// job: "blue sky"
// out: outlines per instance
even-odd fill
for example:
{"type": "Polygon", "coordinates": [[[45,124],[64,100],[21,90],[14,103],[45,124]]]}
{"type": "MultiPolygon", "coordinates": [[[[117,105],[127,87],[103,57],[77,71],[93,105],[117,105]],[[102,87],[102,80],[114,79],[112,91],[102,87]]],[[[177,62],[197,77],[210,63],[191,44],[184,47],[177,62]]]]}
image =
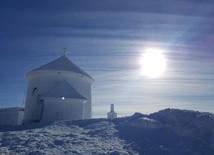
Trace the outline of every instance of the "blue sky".
{"type": "Polygon", "coordinates": [[[211,0],[156,0],[152,1],[132,0],[96,0],[84,1],[64,0],[60,1],[54,0],[39,1],[27,0],[0,0],[0,50],[1,54],[0,61],[0,103],[2,107],[23,105],[24,101],[26,82],[24,77],[25,73],[60,56],[60,52],[63,47],[67,47],[70,51],[69,58],[92,76],[96,81],[93,87],[93,117],[105,117],[111,103],[115,103],[115,108],[119,116],[129,115],[135,112],[150,113],[165,108],[175,108],[214,112],[214,44],[214,2],[211,0]],[[153,47],[162,49],[167,59],[167,68],[163,76],[155,79],[151,79],[140,74],[141,68],[139,61],[145,48],[153,47]]]}

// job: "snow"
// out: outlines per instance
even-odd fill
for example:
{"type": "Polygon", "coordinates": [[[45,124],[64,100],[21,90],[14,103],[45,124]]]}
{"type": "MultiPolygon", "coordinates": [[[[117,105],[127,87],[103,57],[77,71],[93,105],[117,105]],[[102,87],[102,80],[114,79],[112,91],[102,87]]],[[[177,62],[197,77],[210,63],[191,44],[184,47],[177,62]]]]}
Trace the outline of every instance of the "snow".
{"type": "Polygon", "coordinates": [[[45,127],[26,130],[21,131],[1,132],[1,140],[0,142],[1,146],[0,150],[0,154],[130,154],[131,152],[125,148],[126,145],[124,141],[115,136],[116,131],[115,126],[113,123],[106,121],[102,121],[84,126],[83,128],[73,124],[71,121],[61,121],[63,122],[58,122],[45,127]]]}
{"type": "Polygon", "coordinates": [[[194,155],[198,154],[209,155],[214,155],[214,115],[209,113],[203,113],[184,110],[166,109],[146,116],[137,112],[133,116],[129,116],[112,120],[104,119],[95,119],[71,121],[61,121],[50,124],[41,124],[43,123],[19,126],[0,126],[0,154],[22,154],[37,155],[48,154],[79,154],[96,155],[100,154],[121,155],[133,155],[137,154],[148,155],[194,155]]]}
{"type": "Polygon", "coordinates": [[[32,72],[46,70],[59,70],[72,72],[80,74],[88,77],[92,79],[93,81],[93,78],[79,67],[72,62],[65,56],[62,56],[50,62],[35,69],[30,72],[30,73],[32,72]]]}

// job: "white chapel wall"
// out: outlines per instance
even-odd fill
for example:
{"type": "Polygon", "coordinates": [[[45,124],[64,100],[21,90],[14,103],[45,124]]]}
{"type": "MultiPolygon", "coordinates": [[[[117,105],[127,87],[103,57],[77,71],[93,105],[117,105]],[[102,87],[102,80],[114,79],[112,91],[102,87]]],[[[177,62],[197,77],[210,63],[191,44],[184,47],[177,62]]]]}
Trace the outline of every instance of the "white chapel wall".
{"type": "Polygon", "coordinates": [[[42,109],[42,105],[40,101],[39,100],[39,95],[46,93],[53,88],[56,83],[61,81],[64,80],[71,84],[74,89],[84,97],[88,100],[87,101],[84,105],[83,110],[83,114],[81,119],[87,119],[91,118],[91,107],[92,109],[91,100],[91,83],[92,82],[88,81],[88,77],[81,76],[81,75],[65,71],[44,71],[46,72],[35,73],[29,77],[27,92],[26,103],[24,120],[40,120],[41,118],[42,109]],[[34,91],[35,87],[37,89],[34,91]]]}
{"type": "Polygon", "coordinates": [[[59,120],[75,120],[82,119],[83,113],[83,103],[79,101],[67,101],[58,99],[45,99],[43,104],[44,108],[43,106],[42,122],[51,122],[59,120]]]}
{"type": "Polygon", "coordinates": [[[91,95],[91,83],[85,78],[87,77],[78,76],[74,76],[71,78],[67,77],[67,81],[72,85],[74,89],[84,97],[87,99],[87,100],[84,105],[83,110],[83,119],[90,119],[92,116],[92,112],[91,95]]]}
{"type": "Polygon", "coordinates": [[[25,115],[24,117],[25,121],[28,120],[40,120],[42,111],[42,104],[40,101],[40,95],[42,95],[50,90],[54,88],[55,83],[61,79],[61,75],[58,75],[57,72],[50,72],[46,71],[46,73],[37,74],[33,76],[30,77],[28,82],[27,95],[26,100],[25,115]]]}

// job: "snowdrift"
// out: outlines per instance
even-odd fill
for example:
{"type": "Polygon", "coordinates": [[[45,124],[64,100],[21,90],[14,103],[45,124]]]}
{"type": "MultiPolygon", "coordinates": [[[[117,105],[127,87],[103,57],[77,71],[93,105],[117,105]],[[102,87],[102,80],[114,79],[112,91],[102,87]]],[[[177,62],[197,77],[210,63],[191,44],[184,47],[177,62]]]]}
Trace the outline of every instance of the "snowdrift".
{"type": "Polygon", "coordinates": [[[118,155],[122,154],[127,155],[133,155],[137,154],[148,155],[214,155],[214,114],[183,110],[171,109],[165,109],[153,114],[147,115],[136,113],[132,116],[120,118],[113,120],[101,119],[97,119],[73,121],[62,121],[49,124],[40,124],[42,123],[13,127],[15,126],[0,126],[0,154],[27,154],[32,155],[55,154],[78,154],[97,155],[103,154],[118,155]]]}

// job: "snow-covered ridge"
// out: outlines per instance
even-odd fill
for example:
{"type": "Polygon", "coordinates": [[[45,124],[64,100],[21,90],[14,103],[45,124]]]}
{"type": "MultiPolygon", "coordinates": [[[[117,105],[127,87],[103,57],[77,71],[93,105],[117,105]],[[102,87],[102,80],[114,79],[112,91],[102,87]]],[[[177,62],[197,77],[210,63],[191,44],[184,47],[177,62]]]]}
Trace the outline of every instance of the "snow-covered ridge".
{"type": "Polygon", "coordinates": [[[166,110],[162,110],[156,113],[150,114],[148,117],[158,120],[161,123],[168,126],[168,128],[180,135],[191,137],[205,137],[203,136],[213,137],[212,142],[213,140],[213,148],[214,146],[214,114],[209,113],[205,113],[194,111],[185,110],[171,109],[164,109],[166,110]]]}
{"type": "Polygon", "coordinates": [[[214,155],[214,115],[209,113],[202,113],[193,111],[170,109],[166,109],[146,116],[137,112],[134,115],[113,120],[101,119],[95,119],[72,121],[61,121],[50,124],[36,124],[20,126],[0,126],[0,154],[34,154],[38,155],[45,154],[95,154],[107,154],[114,155],[127,154],[166,155],[193,155],[197,154],[210,155],[214,155]]]}
{"type": "Polygon", "coordinates": [[[0,111],[17,111],[21,110],[24,111],[24,108],[22,107],[8,107],[10,108],[6,107],[2,107],[4,108],[0,108],[0,111]]]}

